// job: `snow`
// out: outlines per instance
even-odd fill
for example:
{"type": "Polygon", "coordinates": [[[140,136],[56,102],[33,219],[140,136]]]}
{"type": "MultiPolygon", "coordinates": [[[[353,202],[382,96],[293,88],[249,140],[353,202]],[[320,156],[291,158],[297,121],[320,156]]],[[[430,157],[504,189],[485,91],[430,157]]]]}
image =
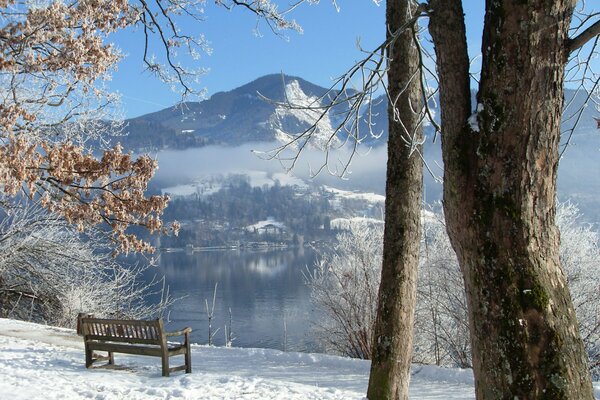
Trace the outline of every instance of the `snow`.
{"type": "Polygon", "coordinates": [[[482,103],[478,103],[476,108],[476,112],[474,113],[468,118],[468,122],[473,132],[480,132],[478,117],[479,113],[480,113],[484,110],[484,106],[482,103]]]}
{"type": "Polygon", "coordinates": [[[331,228],[336,229],[346,230],[350,230],[350,227],[354,225],[369,225],[369,226],[381,224],[385,223],[381,220],[372,218],[362,217],[355,217],[351,218],[336,218],[331,220],[330,223],[331,228]]]}
{"type": "Polygon", "coordinates": [[[268,226],[269,227],[273,227],[283,229],[285,229],[285,225],[281,222],[277,221],[271,217],[269,217],[265,220],[263,220],[251,225],[247,226],[245,229],[248,231],[254,231],[255,229],[260,233],[266,232],[268,226]]]}
{"type": "Polygon", "coordinates": [[[297,80],[292,80],[285,85],[285,90],[286,102],[292,107],[281,106],[277,107],[274,114],[271,118],[270,123],[274,126],[276,140],[285,144],[289,143],[296,137],[302,134],[309,127],[315,124],[317,125],[311,135],[311,143],[319,149],[324,150],[333,144],[337,144],[339,141],[335,136],[335,131],[328,111],[322,119],[323,108],[319,98],[315,96],[310,96],[305,93],[297,80]],[[293,132],[282,129],[282,122],[290,118],[295,121],[296,128],[293,132]]]}
{"type": "Polygon", "coordinates": [[[327,186],[323,186],[325,190],[339,197],[356,200],[360,200],[367,201],[373,203],[385,203],[385,196],[372,193],[355,192],[347,191],[342,190],[327,186]]]}
{"type": "MultiPolygon", "coordinates": [[[[71,330],[0,318],[0,392],[4,399],[101,399],[105,400],[118,399],[244,399],[327,400],[333,399],[364,400],[370,367],[368,361],[318,354],[283,352],[277,350],[242,348],[222,348],[192,345],[193,374],[176,372],[167,378],[161,377],[160,358],[136,356],[115,353],[115,368],[85,368],[82,340],[71,330]]],[[[470,370],[413,365],[409,397],[424,400],[455,400],[474,399],[473,378],[470,370]]],[[[595,383],[596,398],[600,393],[600,385],[595,383]]],[[[172,365],[178,365],[180,361],[176,357],[172,359],[172,365]]]]}

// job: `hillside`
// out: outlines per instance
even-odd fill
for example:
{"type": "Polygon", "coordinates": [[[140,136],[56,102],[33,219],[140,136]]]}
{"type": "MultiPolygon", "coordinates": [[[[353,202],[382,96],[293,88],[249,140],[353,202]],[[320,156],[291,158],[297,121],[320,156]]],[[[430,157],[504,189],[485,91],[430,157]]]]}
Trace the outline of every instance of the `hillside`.
{"type": "Polygon", "coordinates": [[[178,237],[166,237],[161,240],[162,247],[242,247],[268,243],[280,246],[298,246],[305,242],[324,241],[333,241],[339,227],[346,226],[350,218],[382,218],[385,198],[377,194],[341,190],[307,181],[281,173],[269,174],[263,171],[247,171],[243,173],[208,176],[191,182],[161,189],[162,193],[171,195],[172,200],[164,215],[165,221],[178,220],[183,227],[178,237]]]}

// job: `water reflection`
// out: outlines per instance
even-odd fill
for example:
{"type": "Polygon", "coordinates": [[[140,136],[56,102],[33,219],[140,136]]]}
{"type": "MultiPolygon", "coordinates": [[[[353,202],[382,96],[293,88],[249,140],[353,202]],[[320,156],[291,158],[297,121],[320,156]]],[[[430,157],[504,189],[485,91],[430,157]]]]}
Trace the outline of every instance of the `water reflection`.
{"type": "Polygon", "coordinates": [[[190,325],[193,329],[192,340],[198,343],[208,343],[208,321],[205,304],[206,299],[211,306],[214,287],[218,283],[212,327],[219,330],[214,337],[214,345],[225,345],[224,326],[229,324],[229,307],[232,312],[232,326],[235,339],[233,345],[241,347],[262,347],[300,351],[318,351],[319,349],[311,335],[311,321],[315,318],[310,300],[309,290],[304,283],[304,275],[308,268],[312,269],[316,255],[313,250],[303,249],[275,250],[260,252],[236,251],[222,251],[163,253],[160,259],[159,272],[165,275],[172,296],[183,297],[171,310],[169,328],[179,328],[190,325]]]}

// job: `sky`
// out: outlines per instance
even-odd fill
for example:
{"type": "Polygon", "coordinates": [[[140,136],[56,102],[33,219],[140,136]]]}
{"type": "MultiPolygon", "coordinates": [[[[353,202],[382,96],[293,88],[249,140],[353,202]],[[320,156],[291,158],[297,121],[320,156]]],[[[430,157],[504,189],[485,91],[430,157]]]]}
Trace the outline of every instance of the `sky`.
{"type": "MultiPolygon", "coordinates": [[[[320,4],[305,4],[294,10],[293,18],[303,27],[303,33],[287,32],[287,40],[274,34],[264,23],[258,25],[261,36],[254,34],[257,23],[256,16],[239,7],[230,11],[209,1],[205,5],[204,21],[185,24],[181,28],[194,34],[203,34],[210,43],[212,54],[201,56],[197,66],[211,70],[200,81],[197,89],[206,89],[208,97],[217,92],[231,90],[264,75],[276,73],[298,76],[321,86],[328,86],[333,78],[340,75],[362,56],[356,45],[358,39],[364,49],[374,49],[385,39],[385,0],[378,6],[371,0],[338,0],[339,13],[329,0],[321,0],[320,4]]],[[[121,93],[124,115],[129,118],[166,108],[176,103],[181,98],[167,86],[145,72],[142,61],[143,35],[141,31],[128,30],[114,35],[114,42],[126,56],[108,84],[110,88],[121,93]]],[[[475,55],[479,52],[483,15],[483,2],[479,0],[464,0],[469,49],[475,55]]]]}

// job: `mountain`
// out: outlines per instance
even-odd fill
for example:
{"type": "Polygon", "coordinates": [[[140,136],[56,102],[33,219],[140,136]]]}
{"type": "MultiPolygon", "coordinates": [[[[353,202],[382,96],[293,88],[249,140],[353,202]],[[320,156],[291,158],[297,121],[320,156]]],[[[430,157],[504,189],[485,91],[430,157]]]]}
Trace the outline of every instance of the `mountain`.
{"type": "MultiPolygon", "coordinates": [[[[294,135],[300,134],[317,120],[321,114],[320,106],[326,104],[338,92],[316,85],[301,78],[279,74],[265,75],[232,91],[216,93],[208,99],[200,102],[185,102],[162,110],[125,121],[124,137],[118,137],[125,147],[136,150],[184,149],[212,144],[230,146],[237,146],[245,143],[278,141],[286,142],[294,135]],[[288,102],[296,107],[290,109],[280,105],[288,102]]],[[[363,143],[373,146],[385,143],[387,138],[387,102],[384,95],[373,100],[372,105],[371,130],[375,136],[370,135],[366,117],[361,117],[359,125],[363,143]]],[[[348,105],[342,104],[332,108],[318,126],[313,139],[313,144],[323,145],[333,133],[334,127],[343,122],[343,115],[348,105]]],[[[348,90],[346,95],[354,94],[354,90],[348,90]]]]}
{"type": "Polygon", "coordinates": [[[125,131],[130,135],[125,144],[132,148],[141,148],[152,147],[156,149],[200,146],[208,144],[235,145],[251,142],[262,142],[274,140],[282,130],[297,133],[309,125],[311,116],[301,112],[285,111],[275,103],[288,101],[309,106],[316,104],[316,99],[326,94],[327,89],[313,84],[301,78],[276,74],[264,76],[231,91],[217,93],[208,99],[200,102],[185,102],[160,111],[138,117],[127,121],[125,131]],[[162,131],[162,135],[157,134],[162,131]]]}
{"type": "MultiPolygon", "coordinates": [[[[327,93],[327,89],[297,77],[275,74],[262,77],[231,91],[216,93],[209,99],[199,102],[189,102],[126,121],[129,136],[119,138],[126,147],[133,150],[165,150],[158,153],[160,167],[155,180],[162,187],[191,183],[203,174],[237,172],[251,170],[281,171],[281,165],[268,165],[253,154],[251,150],[269,150],[274,148],[273,141],[286,139],[286,132],[300,133],[314,121],[318,109],[284,109],[275,103],[287,100],[305,106],[320,104],[318,99],[327,93]]],[[[561,142],[565,151],[562,155],[558,177],[559,199],[577,202],[590,221],[600,221],[597,195],[600,191],[600,177],[597,172],[600,167],[600,132],[594,119],[600,114],[595,107],[582,107],[588,96],[584,93],[567,89],[561,142]],[[576,120],[579,124],[571,137],[568,132],[576,120]]],[[[387,141],[387,99],[381,96],[370,103],[372,132],[380,138],[370,136],[364,109],[360,125],[364,146],[360,153],[368,153],[353,160],[352,175],[348,181],[331,182],[335,179],[321,173],[320,182],[350,190],[357,189],[383,193],[385,186],[385,150],[383,146],[387,141]],[[373,146],[373,151],[366,150],[373,146]]],[[[439,179],[443,172],[439,137],[435,143],[430,139],[425,142],[424,158],[432,173],[425,174],[427,201],[440,200],[442,187],[431,175],[439,179]]],[[[339,124],[343,108],[339,107],[327,115],[317,128],[321,141],[330,135],[335,124],[339,124]]],[[[307,159],[310,166],[321,165],[324,153],[315,149],[307,159]]],[[[298,170],[298,166],[293,173],[307,179],[309,174],[298,170]]],[[[433,137],[433,127],[426,126],[426,136],[433,137]]],[[[432,110],[435,119],[439,118],[439,110],[434,106],[432,110]]],[[[476,107],[476,97],[473,91],[473,107],[476,107]]]]}
{"type": "MultiPolygon", "coordinates": [[[[182,149],[200,147],[211,144],[230,146],[238,146],[244,143],[278,141],[284,142],[301,133],[317,120],[321,112],[320,106],[327,103],[330,97],[338,92],[328,93],[326,88],[316,85],[301,78],[279,74],[264,76],[228,92],[220,92],[201,102],[187,102],[126,121],[125,132],[127,136],[119,138],[125,147],[136,150],[182,149]],[[299,106],[291,109],[280,106],[286,102],[299,106]]],[[[384,95],[374,99],[369,106],[365,105],[359,118],[359,132],[362,143],[372,147],[386,144],[388,131],[387,111],[388,103],[384,95]],[[367,107],[371,112],[371,117],[367,118],[367,107]]],[[[584,108],[580,119],[575,113],[587,99],[587,94],[566,89],[566,107],[563,127],[565,131],[579,119],[577,136],[595,134],[595,119],[599,113],[592,107],[584,108]]],[[[346,105],[341,104],[333,109],[318,123],[313,144],[321,148],[333,133],[334,127],[341,123],[346,105]]],[[[432,125],[425,122],[425,134],[430,137],[434,134],[432,125]]],[[[438,119],[437,101],[432,107],[432,114],[438,119]]],[[[473,106],[477,103],[473,92],[473,106]]],[[[351,95],[356,92],[350,91],[345,95],[351,95]]],[[[567,142],[566,134],[562,143],[567,142]]],[[[342,142],[345,137],[337,137],[342,142]]]]}

